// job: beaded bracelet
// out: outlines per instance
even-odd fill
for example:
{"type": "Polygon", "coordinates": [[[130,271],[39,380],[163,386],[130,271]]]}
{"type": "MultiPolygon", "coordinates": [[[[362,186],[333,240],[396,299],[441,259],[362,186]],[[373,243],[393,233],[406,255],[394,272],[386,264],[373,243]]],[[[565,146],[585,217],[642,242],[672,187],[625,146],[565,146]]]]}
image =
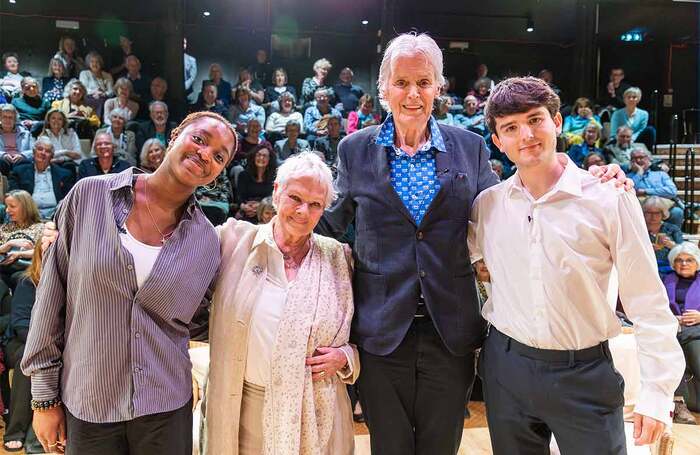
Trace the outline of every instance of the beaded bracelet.
{"type": "Polygon", "coordinates": [[[61,399],[57,397],[51,400],[41,401],[35,400],[31,400],[31,409],[38,412],[47,411],[58,407],[62,405],[61,399]]]}

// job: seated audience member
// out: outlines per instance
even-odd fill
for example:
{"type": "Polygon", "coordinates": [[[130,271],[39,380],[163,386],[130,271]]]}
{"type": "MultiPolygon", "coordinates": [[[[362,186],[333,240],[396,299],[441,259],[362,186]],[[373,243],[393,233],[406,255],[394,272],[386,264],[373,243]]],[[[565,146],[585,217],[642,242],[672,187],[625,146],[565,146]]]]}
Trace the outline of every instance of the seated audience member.
{"type": "Polygon", "coordinates": [[[292,95],[295,101],[297,97],[295,86],[289,85],[287,71],[283,68],[276,68],[273,74],[272,81],[273,85],[266,87],[264,93],[264,103],[269,106],[271,111],[274,112],[281,108],[277,102],[281,95],[288,93],[292,95]]]}
{"type": "Polygon", "coordinates": [[[350,134],[356,131],[372,125],[376,125],[381,124],[379,114],[374,112],[374,98],[369,94],[364,94],[359,100],[359,108],[355,111],[348,113],[347,130],[347,134],[350,134]]]}
{"type": "Polygon", "coordinates": [[[683,243],[683,235],[679,227],[675,224],[663,221],[669,218],[669,213],[667,201],[657,196],[650,196],[642,202],[642,208],[650,240],[653,246],[660,274],[664,275],[672,271],[668,259],[669,252],[678,244],[683,243]]]}
{"type": "Polygon", "coordinates": [[[105,102],[103,110],[103,121],[104,125],[111,125],[111,112],[115,109],[120,108],[129,113],[129,117],[127,121],[134,119],[139,111],[139,104],[132,100],[133,92],[133,87],[131,82],[126,78],[119,78],[114,86],[115,97],[109,99],[105,102]]]}
{"type": "Polygon", "coordinates": [[[65,76],[71,79],[79,77],[81,71],[85,69],[86,67],[85,63],[82,57],[78,54],[75,40],[67,35],[60,38],[58,46],[58,51],[54,56],[54,58],[58,58],[62,60],[66,69],[65,76]]]}
{"type": "Polygon", "coordinates": [[[314,103],[317,90],[322,89],[326,89],[330,104],[333,104],[335,100],[335,94],[333,88],[327,83],[326,79],[330,70],[333,67],[327,59],[323,58],[316,61],[313,66],[314,76],[305,78],[302,84],[301,98],[302,108],[306,109],[314,103]]]}
{"type": "Polygon", "coordinates": [[[0,172],[6,176],[14,166],[30,159],[32,155],[33,137],[29,131],[17,122],[17,113],[14,106],[10,104],[2,104],[0,107],[0,172]]]}
{"type": "Polygon", "coordinates": [[[277,164],[277,160],[270,148],[262,145],[250,150],[247,159],[247,163],[244,170],[239,174],[237,184],[237,194],[239,206],[239,210],[236,216],[237,218],[254,223],[257,221],[257,209],[261,200],[272,195],[273,185],[276,174],[277,164]]]}
{"type": "Polygon", "coordinates": [[[617,128],[616,132],[616,136],[613,142],[606,146],[604,150],[604,154],[609,162],[619,164],[623,170],[628,171],[631,163],[631,152],[635,149],[639,149],[648,150],[645,144],[632,142],[632,130],[628,126],[624,125],[617,128]]]}
{"type": "Polygon", "coordinates": [[[199,186],[195,192],[195,196],[204,213],[211,223],[215,226],[223,224],[227,219],[233,197],[229,179],[224,171],[218,176],[214,182],[206,186],[199,186]]]}
{"type": "MultiPolygon", "coordinates": [[[[295,122],[303,126],[303,117],[300,112],[294,111],[295,101],[294,97],[292,93],[287,92],[280,95],[277,101],[280,107],[279,112],[272,112],[267,119],[265,126],[265,130],[266,136],[271,142],[282,138],[285,132],[286,125],[290,122],[295,122]]],[[[303,128],[299,133],[304,133],[303,128]]]]}
{"type": "Polygon", "coordinates": [[[592,152],[587,155],[583,160],[581,167],[587,171],[592,166],[602,166],[606,164],[605,157],[600,153],[596,152],[592,152]]]}
{"type": "Polygon", "coordinates": [[[34,136],[37,136],[43,127],[43,120],[50,107],[50,103],[46,100],[42,99],[39,89],[38,82],[33,77],[27,76],[22,79],[22,95],[13,98],[12,105],[16,108],[19,118],[20,123],[26,128],[32,132],[34,136]]]}
{"type": "Polygon", "coordinates": [[[474,84],[474,90],[470,94],[476,97],[477,101],[477,112],[483,112],[487,100],[490,93],[490,91],[494,84],[492,80],[488,77],[484,77],[477,80],[474,84]]]}
{"type": "Polygon", "coordinates": [[[149,105],[150,120],[139,123],[136,132],[136,145],[137,149],[141,149],[145,141],[152,138],[156,138],[165,146],[167,146],[172,132],[176,125],[168,120],[169,116],[168,106],[161,101],[152,101],[149,105]]]}
{"type": "Polygon", "coordinates": [[[83,160],[80,164],[78,170],[78,180],[86,177],[123,172],[130,167],[129,163],[120,159],[115,156],[115,146],[112,140],[112,136],[107,132],[98,132],[95,136],[92,148],[92,153],[96,157],[83,160]]]}
{"type": "Polygon", "coordinates": [[[126,58],[130,55],[135,54],[133,43],[130,38],[120,34],[119,39],[119,47],[113,50],[111,57],[112,67],[109,71],[113,76],[116,79],[123,77],[127,73],[126,64],[126,58]]]}
{"type": "Polygon", "coordinates": [[[602,154],[602,149],[596,146],[598,145],[601,138],[601,128],[599,124],[593,121],[586,126],[583,132],[583,142],[572,146],[568,152],[569,157],[580,167],[581,167],[586,156],[591,153],[597,153],[602,154]]]}
{"type": "MultiPolygon", "coordinates": [[[[198,103],[203,102],[205,95],[205,86],[214,84],[216,96],[215,99],[219,101],[222,106],[226,109],[231,104],[232,88],[231,84],[227,81],[223,79],[223,72],[221,66],[217,63],[212,63],[209,68],[209,79],[202,82],[202,89],[198,99],[198,103]]],[[[211,105],[211,100],[206,102],[211,105]]],[[[210,110],[208,109],[197,109],[200,110],[210,110]]]]}
{"type": "Polygon", "coordinates": [[[142,67],[140,60],[133,54],[126,57],[125,63],[127,71],[126,77],[131,83],[133,87],[133,91],[132,96],[140,103],[147,103],[150,95],[150,91],[151,81],[150,77],[141,72],[142,67]]]}
{"type": "Polygon", "coordinates": [[[670,216],[667,221],[680,227],[683,220],[683,211],[679,206],[674,206],[677,195],[677,188],[674,182],[666,172],[651,170],[651,155],[647,150],[641,149],[634,149],[631,154],[631,161],[630,170],[627,175],[634,183],[637,196],[642,198],[650,196],[657,196],[666,200],[667,206],[670,210],[670,216]]]}
{"type": "MultiPolygon", "coordinates": [[[[627,89],[631,88],[631,85],[624,81],[625,75],[624,69],[620,67],[612,67],[609,76],[609,81],[607,85],[607,92],[601,104],[619,109],[625,107],[624,94],[627,89]]],[[[617,131],[613,129],[610,131],[617,131]]]]}
{"type": "Polygon", "coordinates": [[[473,95],[467,95],[464,99],[464,109],[463,113],[454,116],[454,122],[455,126],[461,127],[485,137],[488,132],[485,122],[484,114],[478,110],[478,99],[473,95]]]}
{"type": "Polygon", "coordinates": [[[272,197],[265,197],[259,202],[257,209],[257,218],[258,224],[268,224],[277,213],[272,201],[272,197]]]}
{"type": "Polygon", "coordinates": [[[249,156],[250,151],[260,146],[263,146],[271,150],[273,149],[272,144],[259,134],[262,128],[260,122],[255,118],[251,118],[248,122],[246,129],[245,134],[239,144],[238,150],[235,155],[233,161],[237,162],[249,156]]]}
{"type": "Polygon", "coordinates": [[[455,104],[459,104],[461,100],[460,97],[456,93],[455,87],[456,87],[456,76],[445,76],[445,82],[441,88],[440,94],[444,96],[450,97],[453,105],[455,104]]]}
{"type": "MultiPolygon", "coordinates": [[[[3,337],[3,349],[4,357],[8,370],[13,368],[12,385],[10,392],[9,412],[6,418],[6,424],[3,438],[5,452],[15,452],[23,450],[28,454],[34,454],[45,453],[32,428],[31,389],[31,379],[22,373],[20,366],[25,346],[41,268],[42,251],[40,242],[37,238],[35,247],[30,250],[32,253],[30,266],[19,274],[16,286],[12,296],[10,314],[10,320],[3,337]]],[[[38,223],[38,211],[35,217],[38,223]]],[[[9,376],[6,372],[4,378],[9,376]]],[[[8,382],[5,386],[10,387],[8,382]]],[[[31,200],[27,193],[27,198],[31,200]]]]}
{"type": "Polygon", "coordinates": [[[6,210],[9,218],[9,223],[0,225],[0,253],[5,257],[0,264],[0,276],[6,285],[11,289],[15,288],[21,271],[25,270],[27,265],[24,260],[31,259],[33,246],[40,240],[43,228],[40,218],[40,214],[36,204],[31,195],[25,190],[19,190],[15,189],[8,192],[5,197],[6,210]]]}
{"type": "Polygon", "coordinates": [[[656,131],[653,126],[648,125],[649,116],[648,112],[637,107],[641,99],[642,93],[640,89],[636,87],[631,87],[624,91],[624,97],[625,107],[617,110],[613,114],[611,118],[611,131],[617,131],[620,126],[628,126],[632,131],[632,141],[644,143],[650,151],[656,142],[656,131]]]}
{"type": "Polygon", "coordinates": [[[336,165],[338,144],[344,136],[341,132],[341,128],[340,119],[334,116],[326,115],[322,121],[326,122],[327,135],[317,138],[314,144],[314,149],[322,153],[326,164],[332,167],[336,165]]]}
{"type": "Polygon", "coordinates": [[[167,97],[168,85],[166,80],[159,76],[154,77],[152,80],[150,86],[150,93],[148,99],[148,103],[142,103],[136,118],[140,121],[144,121],[148,120],[150,113],[149,107],[151,103],[158,101],[168,105],[167,97]]]}
{"type": "Polygon", "coordinates": [[[256,62],[251,65],[249,69],[254,79],[265,86],[269,85],[272,81],[273,77],[272,64],[268,59],[268,52],[264,49],[258,49],[256,52],[256,62]]]}
{"type": "Polygon", "coordinates": [[[474,95],[477,91],[475,88],[476,83],[481,79],[488,79],[489,82],[488,91],[492,90],[495,86],[495,81],[491,78],[488,77],[488,67],[485,63],[481,63],[476,67],[475,74],[475,79],[469,81],[466,87],[470,87],[468,93],[474,95]]]}
{"type": "Polygon", "coordinates": [[[319,122],[323,116],[329,114],[332,116],[336,117],[340,120],[342,117],[339,111],[331,106],[330,101],[330,92],[326,89],[318,89],[315,96],[316,101],[316,105],[310,106],[306,109],[304,117],[304,128],[307,134],[307,139],[311,142],[317,137],[327,135],[327,130],[323,128],[319,128],[319,122]]]}
{"type": "Polygon", "coordinates": [[[503,180],[503,164],[500,160],[496,159],[490,159],[489,162],[491,166],[492,171],[499,177],[499,179],[503,180]]]}
{"type": "Polygon", "coordinates": [[[151,138],[145,141],[141,149],[139,163],[140,161],[140,168],[149,173],[153,172],[161,165],[166,153],[166,149],[162,142],[155,138],[151,138]]]}
{"type": "Polygon", "coordinates": [[[42,98],[50,103],[63,98],[65,87],[69,80],[63,60],[59,58],[55,57],[50,60],[48,75],[42,79],[42,98]]]}
{"type": "Polygon", "coordinates": [[[341,113],[345,116],[352,112],[356,111],[359,105],[359,100],[365,94],[361,87],[353,83],[354,72],[349,67],[345,67],[340,71],[338,83],[334,85],[334,89],[335,95],[338,101],[338,107],[342,106],[341,113]]]}
{"type": "MultiPolygon", "coordinates": [[[[191,107],[191,112],[204,111],[208,111],[216,113],[225,117],[228,115],[228,109],[218,97],[218,92],[217,85],[212,81],[205,81],[202,88],[201,99],[191,107]]],[[[221,81],[222,86],[225,81],[221,81]]],[[[230,103],[230,94],[228,100],[230,103]]]]}
{"type": "Polygon", "coordinates": [[[433,111],[433,115],[437,122],[441,124],[447,125],[454,126],[455,124],[453,116],[449,111],[452,104],[452,98],[446,95],[443,95],[436,98],[436,104],[433,111]]]}
{"type": "Polygon", "coordinates": [[[566,116],[562,129],[562,134],[566,140],[567,148],[573,145],[580,144],[584,141],[583,136],[584,130],[592,121],[600,125],[600,118],[593,113],[593,104],[588,98],[582,97],[575,100],[570,116],[566,116]]]}
{"type": "Polygon", "coordinates": [[[103,70],[104,64],[103,57],[98,53],[92,50],[86,57],[86,62],[89,68],[80,72],[80,82],[84,85],[87,94],[85,102],[93,108],[99,117],[101,117],[103,105],[106,100],[114,95],[112,76],[107,72],[103,70]]]}
{"type": "Polygon", "coordinates": [[[69,82],[66,87],[63,99],[52,102],[51,108],[59,109],[66,115],[69,120],[70,126],[75,129],[80,138],[91,138],[94,134],[95,130],[100,127],[100,120],[92,107],[88,106],[85,102],[86,93],[84,85],[79,81],[74,79],[69,82]]]}
{"type": "Polygon", "coordinates": [[[553,72],[548,69],[542,69],[538,74],[538,78],[544,80],[555,93],[561,98],[561,90],[554,82],[553,72]]]}
{"type": "Polygon", "coordinates": [[[286,138],[275,142],[274,149],[277,157],[280,162],[286,160],[289,156],[300,153],[301,151],[310,149],[310,145],[308,141],[299,138],[301,124],[296,121],[289,121],[285,127],[285,132],[286,138]]]}
{"type": "Polygon", "coordinates": [[[34,143],[33,152],[33,162],[15,166],[8,176],[8,185],[10,189],[21,189],[26,191],[31,195],[37,206],[42,219],[51,219],[59,202],[63,199],[73,186],[75,182],[74,174],[61,166],[52,164],[54,150],[51,141],[45,137],[41,137],[34,143]]]}
{"type": "Polygon", "coordinates": [[[127,162],[132,166],[138,165],[137,161],[138,157],[138,151],[136,147],[135,136],[135,132],[126,130],[125,127],[129,113],[126,109],[117,108],[111,111],[111,125],[98,130],[98,132],[105,132],[110,135],[115,146],[115,154],[118,158],[127,162]]]}
{"type": "MultiPolygon", "coordinates": [[[[264,100],[264,89],[260,82],[254,79],[252,73],[247,69],[242,69],[239,73],[239,78],[234,88],[234,92],[241,88],[249,90],[250,96],[251,104],[261,105],[264,100]]],[[[234,98],[233,102],[235,102],[234,98]]]]}
{"type": "Polygon", "coordinates": [[[234,103],[230,106],[228,118],[240,134],[245,133],[247,124],[250,119],[255,118],[261,125],[265,125],[265,112],[263,107],[252,102],[251,98],[252,94],[251,90],[245,87],[238,87],[235,91],[235,96],[234,103]]]}
{"type": "MultiPolygon", "coordinates": [[[[679,321],[679,329],[677,338],[685,355],[687,368],[692,376],[696,378],[700,377],[700,281],[697,276],[700,263],[700,250],[696,244],[689,242],[684,242],[674,247],[669,253],[668,258],[673,271],[663,278],[670,304],[670,309],[679,321]]],[[[688,395],[688,386],[684,377],[675,393],[674,400],[675,407],[673,423],[697,425],[696,420],[685,404],[684,397],[688,395]]]]}
{"type": "Polygon", "coordinates": [[[69,127],[68,119],[64,113],[58,109],[50,109],[45,118],[44,125],[39,137],[45,137],[50,141],[53,146],[54,154],[53,162],[63,164],[72,162],[77,166],[84,157],[82,151],[79,139],[75,131],[69,127]]]}
{"type": "Polygon", "coordinates": [[[10,99],[20,95],[21,91],[21,82],[24,76],[30,75],[27,73],[23,74],[20,70],[19,65],[19,58],[17,54],[13,52],[7,52],[2,55],[3,70],[0,74],[0,93],[4,94],[5,98],[10,99]]]}

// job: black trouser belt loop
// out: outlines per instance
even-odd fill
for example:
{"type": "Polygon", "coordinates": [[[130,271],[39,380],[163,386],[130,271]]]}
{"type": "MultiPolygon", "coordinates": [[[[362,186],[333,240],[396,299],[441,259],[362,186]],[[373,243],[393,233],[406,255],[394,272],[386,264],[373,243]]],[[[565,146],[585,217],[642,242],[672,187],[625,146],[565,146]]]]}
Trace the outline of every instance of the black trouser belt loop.
{"type": "Polygon", "coordinates": [[[611,359],[607,341],[591,347],[578,350],[563,350],[541,349],[525,345],[499,331],[493,327],[491,327],[492,332],[499,338],[503,340],[506,351],[512,350],[517,353],[525,357],[538,360],[553,362],[567,362],[569,366],[573,366],[574,362],[589,361],[602,358],[611,359]]]}

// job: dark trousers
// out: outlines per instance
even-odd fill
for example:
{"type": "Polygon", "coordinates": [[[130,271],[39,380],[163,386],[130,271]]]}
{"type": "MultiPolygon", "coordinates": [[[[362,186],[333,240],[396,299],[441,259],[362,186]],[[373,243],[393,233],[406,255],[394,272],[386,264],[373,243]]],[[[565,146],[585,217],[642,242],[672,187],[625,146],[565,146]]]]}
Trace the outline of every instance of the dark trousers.
{"type": "Polygon", "coordinates": [[[12,441],[21,441],[30,453],[44,453],[34,433],[32,426],[31,393],[31,379],[22,373],[20,367],[25,345],[23,341],[17,338],[13,338],[7,344],[4,349],[7,370],[5,374],[6,379],[10,368],[14,370],[9,396],[9,414],[3,438],[5,442],[12,441]]]}
{"type": "MultiPolygon", "coordinates": [[[[692,340],[681,345],[686,361],[687,369],[693,377],[700,377],[700,340],[692,340]]],[[[682,396],[686,397],[689,393],[688,388],[688,383],[684,377],[681,381],[675,393],[675,396],[682,396]]]]}
{"type": "Polygon", "coordinates": [[[474,379],[474,355],[456,356],[448,351],[438,334],[431,320],[426,317],[415,320],[404,339],[396,350],[387,356],[379,356],[360,350],[362,373],[359,378],[361,406],[369,429],[372,453],[386,455],[443,455],[456,454],[461,440],[465,407],[468,399],[467,393],[474,379]]]}
{"type": "Polygon", "coordinates": [[[66,455],[192,455],[192,401],[190,400],[185,406],[173,411],[140,417],[129,421],[103,424],[86,422],[71,415],[66,408],[67,440],[66,455]]]}
{"type": "MultiPolygon", "coordinates": [[[[524,352],[518,343],[492,328],[480,355],[479,373],[483,381],[488,423],[494,455],[548,455],[552,432],[555,436],[561,453],[567,455],[622,455],[627,454],[623,420],[624,381],[614,368],[607,345],[601,345],[598,358],[586,360],[542,360],[538,353],[524,352]]],[[[535,350],[548,355],[552,351],[535,350]]]]}

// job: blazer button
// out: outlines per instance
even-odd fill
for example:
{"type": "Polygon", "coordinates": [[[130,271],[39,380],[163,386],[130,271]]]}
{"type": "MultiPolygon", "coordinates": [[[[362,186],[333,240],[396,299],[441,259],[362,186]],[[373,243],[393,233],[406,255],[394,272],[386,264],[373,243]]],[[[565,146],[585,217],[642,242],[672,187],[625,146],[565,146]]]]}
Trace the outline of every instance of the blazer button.
{"type": "Polygon", "coordinates": [[[417,235],[416,236],[418,240],[423,240],[424,236],[423,232],[422,231],[418,231],[417,235]]]}
{"type": "Polygon", "coordinates": [[[420,273],[420,277],[424,278],[426,276],[426,272],[423,270],[421,270],[420,273]]]}

